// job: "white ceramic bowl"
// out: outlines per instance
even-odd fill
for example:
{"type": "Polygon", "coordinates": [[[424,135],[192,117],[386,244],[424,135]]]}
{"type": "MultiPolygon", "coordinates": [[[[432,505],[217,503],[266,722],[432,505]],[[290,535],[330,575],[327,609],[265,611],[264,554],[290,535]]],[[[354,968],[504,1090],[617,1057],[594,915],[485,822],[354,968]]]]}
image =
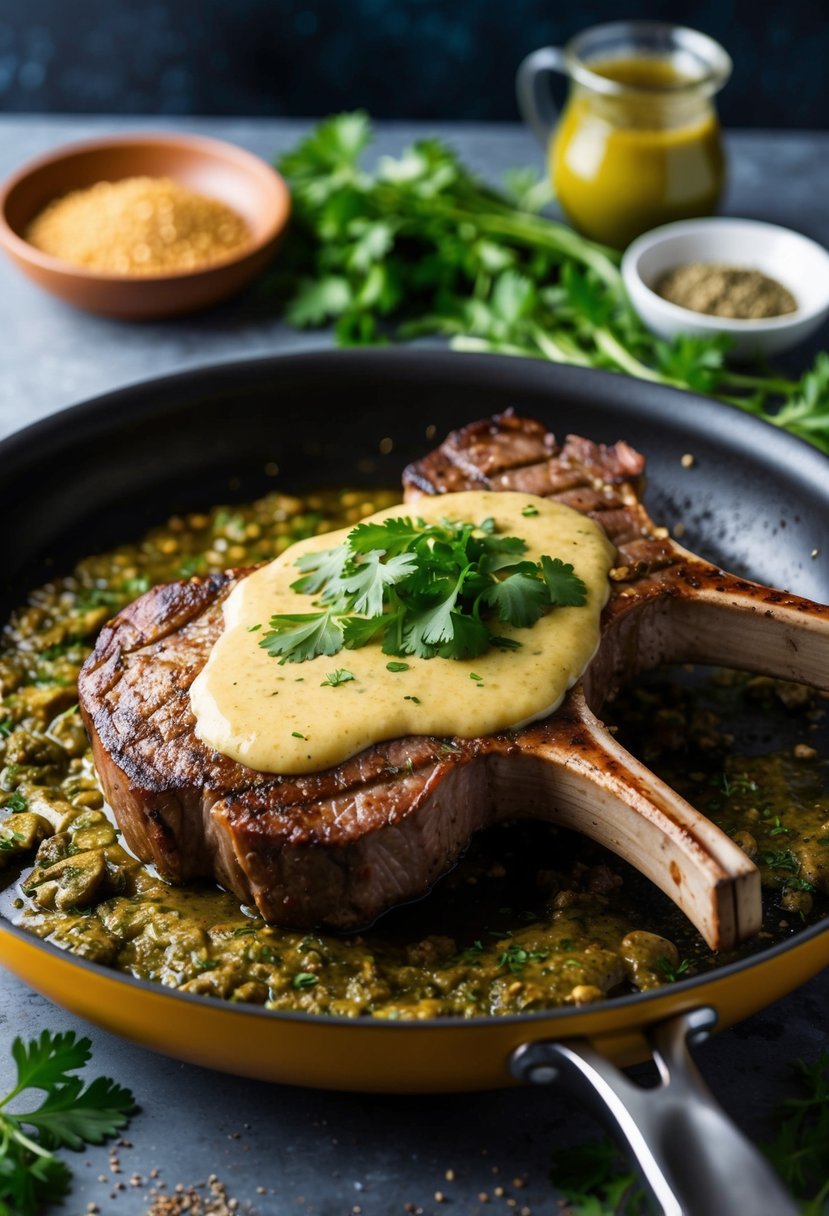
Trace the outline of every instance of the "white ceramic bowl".
{"type": "Polygon", "coordinates": [[[669,339],[680,333],[711,335],[726,332],[733,340],[728,356],[740,359],[780,353],[799,343],[819,329],[829,313],[829,251],[793,230],[757,221],[732,218],[705,218],[671,223],[647,232],[632,242],[623,256],[622,273],[631,302],[647,328],[658,336],[669,339]],[[691,262],[709,262],[756,269],[780,282],[790,291],[797,304],[796,312],[762,320],[739,320],[703,314],[669,303],[652,289],[663,273],[691,262]]]}

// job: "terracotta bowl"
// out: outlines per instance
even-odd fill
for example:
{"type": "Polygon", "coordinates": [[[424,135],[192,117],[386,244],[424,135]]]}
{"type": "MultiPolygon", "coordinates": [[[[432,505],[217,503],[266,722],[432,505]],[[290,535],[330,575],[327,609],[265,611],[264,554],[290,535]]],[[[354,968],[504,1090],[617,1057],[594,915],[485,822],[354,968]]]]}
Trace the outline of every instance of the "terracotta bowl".
{"type": "Polygon", "coordinates": [[[151,319],[204,309],[237,292],[267,264],[290,215],[290,196],[284,180],[263,160],[231,144],[198,136],[151,133],[106,137],[65,146],[27,163],[6,181],[0,191],[0,244],[19,269],[46,290],[81,309],[124,319],[151,319]],[[203,269],[141,277],[95,272],[40,252],[23,238],[29,223],[52,199],[103,180],[117,180],[138,175],[167,176],[198,193],[220,199],[244,218],[251,232],[251,242],[222,263],[203,269]]]}

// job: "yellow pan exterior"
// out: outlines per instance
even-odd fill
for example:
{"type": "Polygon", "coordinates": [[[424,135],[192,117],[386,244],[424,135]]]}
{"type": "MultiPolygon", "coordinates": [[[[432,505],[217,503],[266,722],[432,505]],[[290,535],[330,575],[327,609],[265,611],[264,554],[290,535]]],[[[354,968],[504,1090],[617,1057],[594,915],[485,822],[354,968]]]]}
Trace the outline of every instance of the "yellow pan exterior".
{"type": "Polygon", "coordinates": [[[17,929],[0,925],[0,962],[28,985],[80,1017],[143,1046],[191,1063],[272,1082],[331,1089],[394,1092],[464,1091],[502,1087],[513,1083],[508,1070],[509,1054],[521,1044],[546,1039],[590,1038],[611,1060],[626,1066],[650,1055],[642,1031],[675,1012],[709,1004],[718,1011],[720,1027],[729,1026],[794,989],[829,963],[829,928],[816,928],[755,958],[653,993],[627,997],[590,1007],[508,1017],[408,1022],[287,1015],[184,994],[118,974],[63,953],[17,929]]]}

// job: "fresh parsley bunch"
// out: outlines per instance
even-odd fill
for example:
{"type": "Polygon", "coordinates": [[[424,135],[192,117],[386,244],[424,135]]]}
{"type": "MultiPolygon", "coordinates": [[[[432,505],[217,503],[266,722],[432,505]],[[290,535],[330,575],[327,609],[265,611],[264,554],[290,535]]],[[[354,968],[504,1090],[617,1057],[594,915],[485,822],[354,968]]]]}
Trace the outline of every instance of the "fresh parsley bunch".
{"type": "Polygon", "coordinates": [[[0,1216],[37,1216],[44,1204],[61,1199],[68,1191],[71,1174],[67,1166],[52,1151],[62,1147],[78,1150],[88,1143],[100,1144],[125,1125],[135,1104],[131,1091],[102,1076],[86,1086],[75,1073],[90,1061],[90,1039],[76,1037],[73,1031],[54,1035],[44,1030],[39,1038],[26,1043],[19,1037],[12,1043],[12,1055],[17,1068],[17,1084],[0,1102],[0,1216]],[[44,1094],[39,1102],[20,1111],[18,1099],[33,1089],[44,1094]]]}
{"type": "Polygon", "coordinates": [[[789,430],[829,453],[829,354],[822,352],[801,380],[791,380],[763,369],[736,371],[725,365],[728,338],[683,335],[668,343],[651,336],[628,302],[619,269],[619,254],[538,213],[550,197],[549,187],[532,171],[511,172],[505,193],[493,190],[468,171],[450,147],[435,139],[420,140],[397,158],[382,157],[372,171],[363,166],[364,155],[373,135],[366,114],[354,111],[326,119],[278,162],[294,198],[294,220],[274,274],[264,283],[265,292],[284,300],[287,322],[301,328],[333,324],[339,344],[356,345],[431,334],[447,336],[456,348],[545,358],[558,363],[618,371],[650,381],[715,396],[789,430]]]}
{"type": "Polygon", "coordinates": [[[581,605],[586,601],[586,587],[571,565],[545,555],[536,563],[523,558],[527,545],[520,537],[497,535],[492,518],[478,524],[448,521],[427,525],[423,520],[404,517],[357,524],[340,546],[302,555],[296,563],[303,576],[290,585],[296,592],[320,595],[318,612],[274,615],[259,644],[282,663],[302,661],[361,647],[379,637],[385,654],[466,659],[481,655],[491,647],[514,648],[520,644],[493,631],[499,622],[517,627],[529,627],[554,606],[581,605]]]}

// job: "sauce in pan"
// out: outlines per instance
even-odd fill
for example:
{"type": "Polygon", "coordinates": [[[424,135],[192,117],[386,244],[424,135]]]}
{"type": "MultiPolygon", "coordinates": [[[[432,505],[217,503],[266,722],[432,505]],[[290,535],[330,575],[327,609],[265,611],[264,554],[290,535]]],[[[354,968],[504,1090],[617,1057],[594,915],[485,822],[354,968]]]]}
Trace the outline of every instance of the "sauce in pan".
{"type": "MultiPolygon", "coordinates": [[[[713,955],[669,901],[621,861],[581,838],[535,823],[495,828],[474,841],[458,866],[422,901],[394,910],[361,935],[345,937],[272,928],[224,892],[204,887],[172,888],[126,853],[107,814],[76,707],[76,675],[104,620],[155,582],[273,559],[296,540],[347,525],[394,502],[397,494],[372,491],[309,495],[304,500],[273,494],[251,505],[174,519],[135,544],[83,560],[72,575],[35,590],[5,627],[0,645],[0,872],[4,916],[60,947],[113,968],[181,990],[283,1010],[392,1018],[498,1014],[584,1003],[661,985],[732,959],[713,955]]],[[[619,697],[604,713],[620,740],[741,844],[760,866],[766,895],[764,929],[743,951],[755,951],[791,934],[829,911],[829,701],[797,686],[729,673],[659,673],[619,697]]]]}

